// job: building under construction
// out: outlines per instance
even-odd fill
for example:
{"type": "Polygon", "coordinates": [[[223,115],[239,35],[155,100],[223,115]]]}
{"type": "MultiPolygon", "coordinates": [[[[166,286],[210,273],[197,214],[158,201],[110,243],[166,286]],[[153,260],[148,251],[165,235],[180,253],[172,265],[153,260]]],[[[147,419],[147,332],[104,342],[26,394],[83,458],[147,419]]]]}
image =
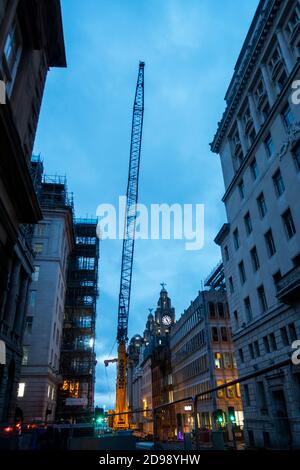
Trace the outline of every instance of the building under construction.
{"type": "Polygon", "coordinates": [[[98,275],[99,241],[96,235],[97,220],[92,219],[76,219],[74,225],[75,247],[69,261],[67,291],[65,306],[65,313],[60,363],[63,380],[59,390],[57,409],[57,418],[81,422],[90,421],[94,410],[94,392],[96,359],[94,347],[95,337],[96,303],[98,292],[98,275]]]}

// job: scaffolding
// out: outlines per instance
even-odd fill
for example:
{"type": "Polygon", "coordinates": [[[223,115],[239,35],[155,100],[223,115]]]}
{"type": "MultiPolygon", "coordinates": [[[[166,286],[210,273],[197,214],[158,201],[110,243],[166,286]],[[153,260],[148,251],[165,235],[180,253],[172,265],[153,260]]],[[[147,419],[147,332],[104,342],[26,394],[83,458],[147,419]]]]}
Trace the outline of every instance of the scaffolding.
{"type": "Polygon", "coordinates": [[[95,340],[96,305],[98,294],[98,275],[99,241],[96,235],[97,219],[77,219],[74,224],[75,242],[75,248],[69,260],[68,282],[65,306],[65,314],[63,334],[63,341],[61,351],[61,372],[63,379],[59,392],[57,410],[57,418],[77,422],[87,422],[91,420],[94,409],[94,391],[96,358],[94,346],[95,340]]]}

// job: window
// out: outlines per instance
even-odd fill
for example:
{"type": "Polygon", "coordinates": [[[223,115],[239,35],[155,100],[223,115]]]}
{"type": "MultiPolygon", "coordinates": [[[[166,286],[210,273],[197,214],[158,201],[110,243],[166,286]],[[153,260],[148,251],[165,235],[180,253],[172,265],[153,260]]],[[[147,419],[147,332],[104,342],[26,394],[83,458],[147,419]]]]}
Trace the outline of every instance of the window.
{"type": "Polygon", "coordinates": [[[257,384],[258,404],[259,402],[260,408],[261,415],[262,414],[268,414],[267,403],[266,399],[266,395],[265,391],[264,384],[262,381],[258,381],[257,384]]]}
{"type": "Polygon", "coordinates": [[[217,369],[221,369],[222,367],[222,354],[220,352],[216,352],[215,354],[214,352],[214,356],[215,368],[217,369]]]}
{"type": "Polygon", "coordinates": [[[4,80],[7,84],[7,90],[9,97],[11,94],[20,61],[22,50],[22,38],[20,29],[19,24],[17,20],[15,20],[12,25],[8,33],[4,46],[4,54],[2,60],[2,67],[0,63],[4,80]]]}
{"type": "Polygon", "coordinates": [[[23,346],[23,353],[22,362],[22,366],[27,366],[28,364],[29,347],[27,346],[23,346]]]}
{"type": "Polygon", "coordinates": [[[23,398],[25,393],[25,383],[19,383],[17,396],[19,397],[17,398],[23,398]]]}
{"type": "Polygon", "coordinates": [[[279,169],[278,169],[273,176],[273,182],[275,190],[277,197],[280,197],[283,193],[285,190],[285,188],[281,173],[279,169]]]}
{"type": "Polygon", "coordinates": [[[244,304],[246,316],[247,322],[251,322],[252,320],[252,311],[250,299],[249,297],[248,297],[244,299],[244,304]]]}
{"type": "Polygon", "coordinates": [[[41,243],[34,243],[33,246],[33,251],[35,255],[42,254],[43,250],[43,244],[41,243]]]}
{"type": "Polygon", "coordinates": [[[243,200],[245,197],[245,189],[243,180],[241,180],[241,181],[238,185],[240,197],[243,200]]]}
{"type": "Polygon", "coordinates": [[[284,346],[288,346],[289,344],[289,340],[287,331],[286,327],[282,327],[280,330],[282,342],[284,346]]]}
{"type": "Polygon", "coordinates": [[[239,237],[239,233],[237,228],[236,228],[233,233],[234,245],[236,250],[238,250],[240,245],[239,237]]]}
{"type": "MultiPolygon", "coordinates": [[[[221,389],[217,391],[217,397],[220,398],[224,398],[224,389],[221,389]]],[[[217,386],[218,387],[224,385],[224,381],[222,380],[217,380],[216,384],[217,386]]]]}
{"type": "Polygon", "coordinates": [[[221,340],[225,342],[229,341],[228,340],[228,336],[226,327],[221,327],[221,340]]]}
{"type": "Polygon", "coordinates": [[[296,324],[292,323],[288,325],[289,333],[291,342],[296,341],[297,339],[297,335],[295,325],[296,324]]]}
{"type": "Polygon", "coordinates": [[[36,231],[36,235],[39,236],[44,236],[46,232],[46,224],[44,223],[39,223],[37,226],[36,231]]]}
{"type": "Polygon", "coordinates": [[[251,359],[254,359],[255,355],[254,354],[254,350],[253,345],[251,342],[248,346],[249,352],[251,359]]]}
{"type": "Polygon", "coordinates": [[[232,294],[234,293],[234,289],[233,280],[231,276],[229,279],[229,285],[230,293],[232,294]]]}
{"type": "Polygon", "coordinates": [[[276,272],[273,276],[273,278],[275,286],[276,288],[277,283],[280,281],[282,276],[281,277],[281,272],[280,270],[276,272]]]}
{"type": "Polygon", "coordinates": [[[35,308],[36,302],[36,297],[37,291],[30,291],[30,295],[29,306],[31,309],[35,308]]]}
{"type": "Polygon", "coordinates": [[[265,240],[269,257],[272,257],[276,252],[276,248],[273,237],[271,228],[265,235],[265,240]]]}
{"type": "Polygon", "coordinates": [[[257,290],[259,300],[260,304],[261,310],[262,313],[266,312],[268,308],[267,302],[265,294],[264,286],[262,284],[257,290]]]}
{"type": "Polygon", "coordinates": [[[275,335],[276,334],[272,333],[269,336],[271,349],[272,351],[276,351],[277,349],[277,345],[275,335]]]}
{"type": "Polygon", "coordinates": [[[291,36],[292,36],[294,31],[296,27],[299,23],[300,16],[299,7],[296,6],[294,11],[290,17],[286,27],[286,30],[290,37],[291,36]]]}
{"type": "Polygon", "coordinates": [[[250,252],[252,264],[254,272],[255,272],[259,269],[260,265],[257,250],[254,246],[250,252]]]}
{"type": "Polygon", "coordinates": [[[255,159],[251,162],[250,166],[251,174],[254,181],[257,179],[258,175],[258,167],[256,159],[255,159]]]}
{"type": "Polygon", "coordinates": [[[212,327],[211,329],[212,337],[213,342],[218,342],[219,339],[218,334],[218,329],[216,327],[212,327]]]}
{"type": "Polygon", "coordinates": [[[228,352],[224,352],[223,354],[224,368],[232,368],[232,363],[231,354],[228,352]]]}
{"type": "Polygon", "coordinates": [[[294,121],[294,118],[290,108],[288,104],[284,109],[282,113],[283,120],[286,127],[288,129],[290,128],[294,121]]]}
{"type": "Polygon", "coordinates": [[[27,316],[25,322],[25,331],[27,334],[31,334],[32,333],[33,317],[34,316],[27,316]]]}
{"type": "Polygon", "coordinates": [[[275,151],[275,149],[274,144],[272,139],[271,134],[269,134],[266,139],[265,142],[265,146],[268,158],[272,157],[274,155],[275,151]]]}
{"type": "Polygon", "coordinates": [[[244,363],[244,358],[243,349],[239,349],[238,354],[239,352],[239,358],[241,363],[244,363]]]}
{"type": "Polygon", "coordinates": [[[248,384],[246,384],[242,387],[244,388],[244,392],[245,402],[246,406],[250,406],[251,403],[250,398],[249,388],[248,384]]]}
{"type": "Polygon", "coordinates": [[[224,306],[222,302],[218,302],[217,306],[218,308],[218,314],[220,319],[224,319],[225,315],[224,306]]]}
{"type": "Polygon", "coordinates": [[[266,337],[263,337],[264,348],[266,353],[270,353],[270,346],[268,336],[264,336],[266,337]]]}
{"type": "Polygon", "coordinates": [[[34,269],[34,271],[32,275],[32,280],[33,282],[37,282],[39,278],[40,267],[39,266],[35,266],[34,269]]]}
{"type": "Polygon", "coordinates": [[[239,323],[238,312],[236,311],[235,310],[233,315],[234,315],[235,328],[238,329],[239,327],[239,323]]]}
{"type": "Polygon", "coordinates": [[[298,145],[293,152],[293,156],[295,164],[297,171],[300,171],[300,145],[298,145]]]}
{"type": "Polygon", "coordinates": [[[245,270],[244,263],[245,262],[241,261],[238,266],[239,267],[239,271],[240,279],[242,286],[246,281],[246,275],[245,270]]]}
{"type": "Polygon", "coordinates": [[[258,341],[255,341],[254,344],[254,349],[255,355],[256,357],[260,357],[260,349],[258,341]]]}
{"type": "Polygon", "coordinates": [[[235,387],[233,386],[227,386],[226,391],[228,399],[229,398],[235,398],[235,387]]]}
{"type": "Polygon", "coordinates": [[[216,316],[215,310],[215,306],[213,302],[209,302],[208,306],[209,308],[209,312],[210,318],[215,318],[216,316]]]}
{"type": "Polygon", "coordinates": [[[252,224],[251,219],[249,211],[244,217],[244,221],[247,235],[250,235],[252,231],[252,224]]]}
{"type": "Polygon", "coordinates": [[[224,251],[225,260],[228,262],[229,260],[229,255],[228,246],[225,246],[224,251]]]}
{"type": "Polygon", "coordinates": [[[277,80],[278,91],[281,92],[285,85],[287,81],[288,77],[285,69],[283,69],[277,80]]]}
{"type": "Polygon", "coordinates": [[[264,195],[262,192],[258,197],[257,200],[258,207],[261,218],[264,218],[267,212],[267,208],[265,200],[264,195]]]}
{"type": "Polygon", "coordinates": [[[296,230],[293,219],[292,214],[290,209],[289,209],[285,211],[285,212],[282,216],[282,218],[286,234],[287,238],[290,239],[296,234],[296,230]]]}

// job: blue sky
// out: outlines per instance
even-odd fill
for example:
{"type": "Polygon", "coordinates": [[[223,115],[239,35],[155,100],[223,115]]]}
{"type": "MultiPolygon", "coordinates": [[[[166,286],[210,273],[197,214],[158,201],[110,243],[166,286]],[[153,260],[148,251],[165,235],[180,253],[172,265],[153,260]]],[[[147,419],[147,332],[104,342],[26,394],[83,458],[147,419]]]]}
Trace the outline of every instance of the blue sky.
{"type": "MultiPolygon", "coordinates": [[[[220,251],[212,240],[225,220],[225,213],[221,199],[224,189],[219,158],[210,152],[209,145],[225,107],[224,98],[237,57],[259,0],[85,0],[62,0],[63,16],[68,69],[53,69],[49,72],[34,152],[42,154],[47,174],[67,174],[69,191],[74,193],[76,216],[94,216],[99,203],[117,203],[118,197],[126,193],[132,110],[139,60],[145,60],[145,110],[139,198],[139,202],[146,204],[157,203],[205,203],[205,245],[201,251],[185,251],[184,241],[152,241],[140,240],[136,242],[129,327],[129,336],[143,332],[149,306],[155,308],[160,289],[160,282],[165,281],[178,317],[196,296],[202,282],[220,259],[220,251]]],[[[114,398],[114,366],[109,367],[107,380],[102,360],[108,357],[115,343],[121,255],[121,242],[106,240],[101,244],[96,352],[98,361],[95,404],[111,406],[114,398]]]]}

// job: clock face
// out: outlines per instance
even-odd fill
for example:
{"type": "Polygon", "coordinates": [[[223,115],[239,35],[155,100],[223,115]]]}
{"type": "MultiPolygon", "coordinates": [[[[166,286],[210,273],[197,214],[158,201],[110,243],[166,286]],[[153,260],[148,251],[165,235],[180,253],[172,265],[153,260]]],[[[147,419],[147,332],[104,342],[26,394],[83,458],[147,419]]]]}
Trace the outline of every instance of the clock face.
{"type": "Polygon", "coordinates": [[[167,326],[171,325],[172,320],[170,316],[168,315],[164,315],[162,318],[162,323],[167,326]]]}

